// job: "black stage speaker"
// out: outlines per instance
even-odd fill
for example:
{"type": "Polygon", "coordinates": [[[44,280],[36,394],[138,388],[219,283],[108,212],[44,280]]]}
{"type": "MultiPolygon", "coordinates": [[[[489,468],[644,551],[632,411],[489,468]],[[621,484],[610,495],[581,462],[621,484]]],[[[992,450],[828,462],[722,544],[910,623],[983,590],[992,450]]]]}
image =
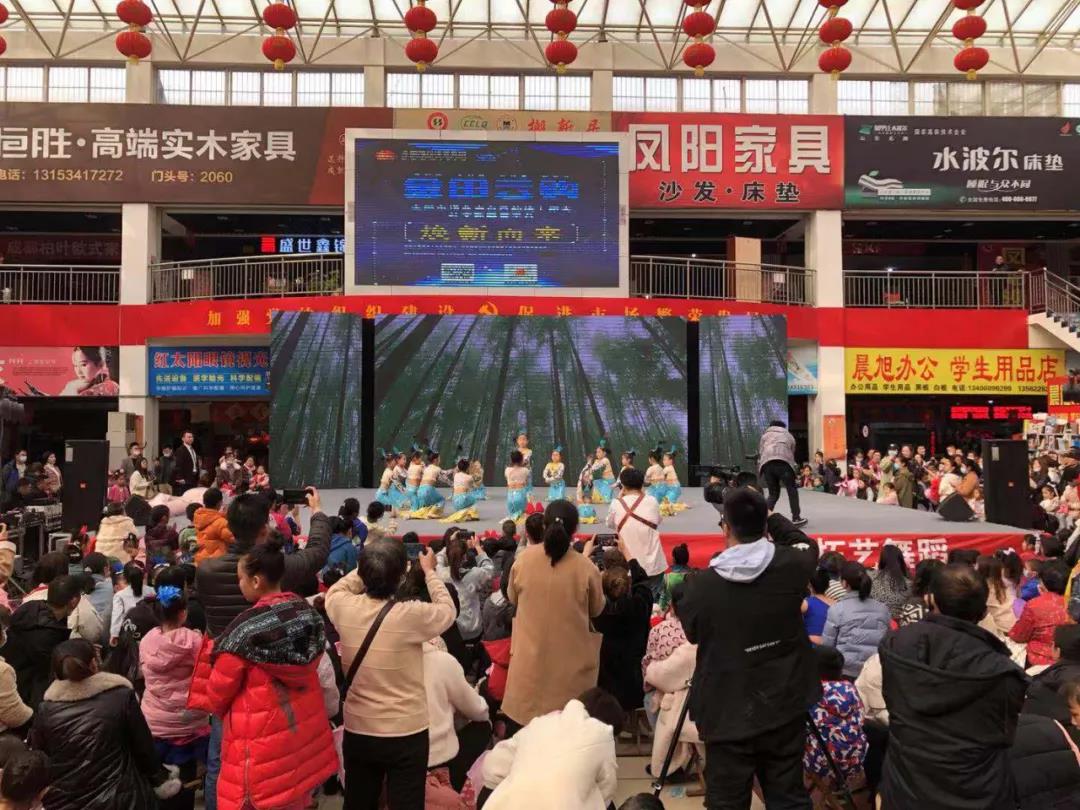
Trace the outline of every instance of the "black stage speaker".
{"type": "Polygon", "coordinates": [[[1032,511],[1029,495],[1028,456],[1027,444],[1025,440],[982,439],[983,490],[985,501],[985,516],[987,521],[1027,529],[1032,528],[1032,511]]]}
{"type": "Polygon", "coordinates": [[[942,499],[937,510],[939,515],[947,521],[954,522],[963,522],[970,521],[974,516],[974,512],[964,498],[958,493],[954,492],[942,499]]]}
{"type": "Polygon", "coordinates": [[[94,531],[101,519],[107,491],[109,442],[103,440],[69,440],[65,444],[62,527],[67,531],[76,531],[83,525],[94,531]]]}

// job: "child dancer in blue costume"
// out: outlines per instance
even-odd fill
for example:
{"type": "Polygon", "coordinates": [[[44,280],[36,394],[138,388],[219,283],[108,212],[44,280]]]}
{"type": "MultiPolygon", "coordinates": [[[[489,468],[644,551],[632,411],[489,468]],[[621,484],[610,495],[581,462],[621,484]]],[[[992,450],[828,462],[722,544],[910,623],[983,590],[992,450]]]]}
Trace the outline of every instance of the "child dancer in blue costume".
{"type": "Polygon", "coordinates": [[[551,460],[545,467],[543,471],[543,479],[548,486],[548,501],[552,502],[565,499],[565,465],[562,461],[562,446],[556,445],[551,454],[551,460]]]}
{"type": "Polygon", "coordinates": [[[513,450],[510,455],[510,464],[505,471],[507,486],[507,509],[508,519],[517,522],[524,519],[525,508],[528,502],[527,484],[530,477],[530,470],[524,466],[523,453],[519,450],[513,450]]]}
{"type": "Polygon", "coordinates": [[[591,470],[593,481],[592,501],[594,504],[611,502],[613,494],[612,489],[615,483],[615,478],[612,466],[608,455],[606,439],[601,440],[595,452],[595,459],[592,463],[591,470]]]}
{"type": "Polygon", "coordinates": [[[526,487],[526,494],[531,495],[533,490],[532,475],[532,460],[533,452],[529,445],[529,439],[526,431],[520,430],[515,438],[516,449],[522,454],[524,467],[529,471],[529,478],[526,487]]]}
{"type": "Polygon", "coordinates": [[[410,516],[414,518],[442,518],[442,508],[445,498],[436,489],[437,484],[445,478],[444,472],[439,465],[440,461],[440,453],[433,449],[428,451],[428,464],[423,469],[420,486],[418,487],[416,505],[410,516]]]}
{"type": "Polygon", "coordinates": [[[677,472],[674,467],[674,459],[677,453],[677,448],[673,445],[663,456],[663,465],[665,494],[665,500],[661,504],[661,513],[670,516],[688,508],[688,504],[679,501],[682,489],[677,472]]]}
{"type": "Polygon", "coordinates": [[[403,455],[395,449],[388,453],[381,449],[379,451],[385,461],[385,467],[381,475],[379,486],[376,492],[376,500],[393,510],[401,510],[408,502],[403,488],[395,478],[395,473],[403,459],[403,455]]]}
{"type": "Polygon", "coordinates": [[[664,483],[664,469],[661,464],[663,453],[661,447],[657,447],[650,450],[648,455],[649,465],[645,472],[645,483],[647,493],[656,499],[658,503],[662,503],[666,495],[666,487],[664,483]]]}
{"type": "Polygon", "coordinates": [[[422,478],[424,469],[422,448],[415,444],[412,446],[406,473],[406,480],[405,495],[413,509],[418,507],[418,491],[422,478]]]}
{"type": "Polygon", "coordinates": [[[636,456],[636,451],[632,448],[620,454],[620,461],[621,467],[616,482],[613,486],[613,498],[620,497],[622,492],[621,477],[623,471],[634,468],[634,460],[636,456]]]}
{"type": "Polygon", "coordinates": [[[478,459],[473,459],[470,464],[468,471],[472,479],[473,485],[473,491],[478,501],[487,499],[486,487],[484,484],[484,471],[483,467],[478,459]]]}
{"type": "Polygon", "coordinates": [[[440,522],[451,523],[479,520],[479,516],[475,504],[478,499],[473,486],[473,479],[469,472],[469,459],[464,456],[459,456],[453,478],[453,495],[451,499],[451,504],[454,512],[440,522]]]}

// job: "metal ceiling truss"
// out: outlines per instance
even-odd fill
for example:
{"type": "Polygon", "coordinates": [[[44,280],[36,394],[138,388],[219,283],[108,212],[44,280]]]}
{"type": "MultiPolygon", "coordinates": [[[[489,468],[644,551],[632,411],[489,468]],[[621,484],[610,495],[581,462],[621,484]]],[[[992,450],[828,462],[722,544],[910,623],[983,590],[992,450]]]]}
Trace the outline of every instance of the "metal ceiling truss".
{"type": "MultiPolygon", "coordinates": [[[[781,73],[815,70],[808,57],[820,46],[816,33],[825,12],[815,0],[757,0],[753,6],[719,0],[710,11],[717,23],[713,43],[737,48],[781,73]],[[775,52],[775,61],[764,53],[763,45],[775,52]]],[[[949,0],[867,0],[849,9],[855,32],[849,44],[854,52],[900,74],[911,73],[930,48],[958,47],[947,30],[957,12],[949,0]],[[892,60],[884,59],[883,46],[892,52],[892,60]]],[[[640,57],[668,72],[678,66],[689,39],[681,32],[685,3],[672,13],[673,0],[597,0],[603,7],[586,15],[591,0],[571,4],[580,19],[573,40],[580,48],[594,42],[638,43],[655,48],[658,59],[640,51],[640,57]]],[[[981,44],[1006,48],[1010,58],[1002,68],[1017,75],[1026,73],[1048,47],[1075,51],[1080,41],[1080,0],[990,0],[979,11],[994,21],[981,44]]],[[[220,0],[199,0],[194,14],[181,12],[179,0],[148,0],[156,15],[149,29],[167,43],[165,58],[187,63],[242,36],[268,33],[260,15],[267,0],[248,0],[250,16],[238,14],[246,4],[220,0]],[[198,35],[212,34],[216,39],[202,43],[198,35]]],[[[52,59],[63,59],[116,33],[122,26],[106,9],[112,0],[11,0],[15,15],[6,27],[27,29],[52,59]],[[94,38],[72,37],[89,29],[101,33],[94,38]]],[[[344,45],[362,37],[393,37],[397,46],[408,36],[403,19],[406,0],[391,0],[395,14],[378,14],[388,7],[385,0],[358,0],[342,16],[337,0],[327,0],[315,16],[299,16],[294,35],[301,65],[323,60],[344,45]]],[[[482,38],[510,42],[531,41],[537,55],[514,45],[530,62],[545,65],[544,45],[551,37],[531,0],[514,0],[521,17],[506,20],[504,4],[498,4],[499,21],[492,24],[493,0],[446,0],[450,14],[439,22],[440,63],[482,38]]]]}

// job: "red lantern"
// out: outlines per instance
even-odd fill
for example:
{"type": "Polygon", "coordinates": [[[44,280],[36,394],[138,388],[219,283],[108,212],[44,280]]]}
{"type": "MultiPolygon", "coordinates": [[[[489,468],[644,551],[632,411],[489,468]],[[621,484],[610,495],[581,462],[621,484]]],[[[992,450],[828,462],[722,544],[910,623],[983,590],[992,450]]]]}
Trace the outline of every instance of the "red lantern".
{"type": "Polygon", "coordinates": [[[573,63],[577,57],[577,48],[573,43],[566,39],[555,39],[546,46],[545,51],[545,55],[549,62],[556,67],[557,73],[564,73],[566,65],[573,63]]]}
{"type": "Polygon", "coordinates": [[[119,19],[130,27],[135,28],[143,28],[151,22],[153,17],[151,9],[141,0],[123,0],[116,6],[116,12],[119,19]]]}
{"type": "Polygon", "coordinates": [[[411,33],[413,38],[406,44],[405,51],[407,57],[416,64],[418,72],[422,72],[434,61],[438,54],[438,45],[426,36],[434,29],[437,23],[437,18],[434,12],[425,6],[426,0],[417,0],[417,4],[409,9],[405,14],[403,19],[407,28],[411,33]]]}
{"type": "Polygon", "coordinates": [[[9,13],[6,7],[2,4],[0,4],[0,26],[8,20],[9,13]]]}
{"type": "Polygon", "coordinates": [[[970,11],[975,9],[982,4],[986,0],[953,0],[953,5],[958,9],[966,11],[970,11]]]}
{"type": "Polygon", "coordinates": [[[704,74],[705,68],[712,64],[715,58],[715,50],[711,44],[703,42],[696,42],[689,45],[685,50],[683,56],[683,60],[686,65],[694,70],[695,74],[700,77],[704,74]]]}
{"type": "Polygon", "coordinates": [[[683,31],[690,37],[698,40],[713,33],[715,29],[715,21],[712,15],[703,11],[697,11],[685,16],[682,23],[683,31]]]}
{"type": "Polygon", "coordinates": [[[853,30],[852,24],[847,18],[833,17],[825,21],[822,25],[819,31],[819,37],[821,41],[830,46],[837,44],[846,40],[851,34],[853,30]]]}
{"type": "Polygon", "coordinates": [[[411,32],[422,32],[427,33],[433,30],[438,22],[435,13],[430,9],[423,5],[418,5],[410,8],[404,15],[404,21],[407,29],[411,32]]]}
{"type": "Polygon", "coordinates": [[[5,38],[2,36],[0,36],[0,56],[6,51],[7,46],[5,38]]]}
{"type": "Polygon", "coordinates": [[[697,9],[701,9],[709,4],[710,0],[685,0],[686,4],[691,7],[697,9]]]}
{"type": "Polygon", "coordinates": [[[830,73],[834,78],[841,72],[847,69],[850,65],[852,60],[852,56],[849,50],[839,44],[823,51],[819,57],[819,67],[823,72],[830,73]]]}
{"type": "Polygon", "coordinates": [[[407,57],[417,65],[418,71],[424,71],[428,65],[432,63],[436,58],[438,54],[438,46],[434,41],[424,36],[420,36],[410,40],[406,45],[405,52],[407,57]]]}
{"type": "Polygon", "coordinates": [[[551,33],[564,38],[576,29],[577,21],[577,17],[575,13],[568,8],[560,5],[548,12],[545,18],[545,26],[551,33]]]}
{"type": "Polygon", "coordinates": [[[983,35],[987,29],[987,25],[984,17],[976,14],[971,14],[958,19],[954,24],[952,30],[954,37],[964,42],[970,47],[971,41],[983,35]]]}
{"type": "Polygon", "coordinates": [[[290,6],[283,2],[274,2],[269,5],[263,10],[262,17],[265,23],[279,34],[294,27],[296,23],[297,19],[295,11],[290,6]]]}
{"type": "Polygon", "coordinates": [[[119,33],[115,41],[117,50],[131,62],[136,64],[141,59],[148,57],[151,53],[152,47],[150,39],[139,30],[127,30],[119,33]]]}
{"type": "Polygon", "coordinates": [[[975,80],[977,71],[985,67],[989,61],[989,54],[986,49],[979,47],[967,47],[957,53],[954,59],[954,65],[958,71],[964,72],[969,80],[975,80]]]}
{"type": "Polygon", "coordinates": [[[830,16],[834,16],[837,12],[839,8],[846,4],[847,0],[818,0],[819,6],[826,8],[829,12],[830,16]]]}
{"type": "Polygon", "coordinates": [[[273,63],[275,70],[282,70],[284,66],[295,58],[296,48],[289,38],[283,35],[275,34],[266,38],[263,42],[262,47],[263,55],[273,63]]]}

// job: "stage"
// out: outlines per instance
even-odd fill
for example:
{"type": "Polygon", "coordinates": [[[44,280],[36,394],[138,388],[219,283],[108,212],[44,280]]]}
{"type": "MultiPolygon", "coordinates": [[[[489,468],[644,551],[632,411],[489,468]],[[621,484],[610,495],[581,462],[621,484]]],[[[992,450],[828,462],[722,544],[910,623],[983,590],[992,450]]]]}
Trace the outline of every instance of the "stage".
{"type": "MultiPolygon", "coordinates": [[[[868,564],[876,562],[879,548],[887,542],[901,546],[911,565],[927,557],[944,558],[950,548],[975,548],[986,554],[1006,545],[1018,549],[1026,530],[1004,525],[981,522],[959,523],[946,522],[933,513],[882,505],[800,489],[803,516],[810,520],[804,530],[822,545],[822,550],[838,550],[848,557],[868,564]]],[[[660,530],[665,550],[684,542],[690,547],[692,565],[703,566],[722,545],[717,513],[711,504],[704,502],[701,488],[685,488],[682,499],[691,506],[676,516],[663,518],[660,530]]],[[[488,488],[489,499],[476,504],[481,520],[459,525],[481,533],[491,530],[498,531],[506,514],[504,488],[488,488]]],[[[363,508],[376,497],[374,490],[338,490],[321,491],[324,512],[335,515],[346,497],[357,497],[363,508]]],[[[398,518],[397,535],[413,530],[424,540],[441,537],[450,525],[434,520],[413,520],[398,518]]],[[[579,525],[578,536],[612,531],[603,524],[609,507],[601,504],[595,506],[598,523],[579,525]]],[[[790,516],[785,494],[777,505],[777,511],[790,516]]],[[[537,488],[535,494],[542,497],[546,489],[537,488]]]]}

